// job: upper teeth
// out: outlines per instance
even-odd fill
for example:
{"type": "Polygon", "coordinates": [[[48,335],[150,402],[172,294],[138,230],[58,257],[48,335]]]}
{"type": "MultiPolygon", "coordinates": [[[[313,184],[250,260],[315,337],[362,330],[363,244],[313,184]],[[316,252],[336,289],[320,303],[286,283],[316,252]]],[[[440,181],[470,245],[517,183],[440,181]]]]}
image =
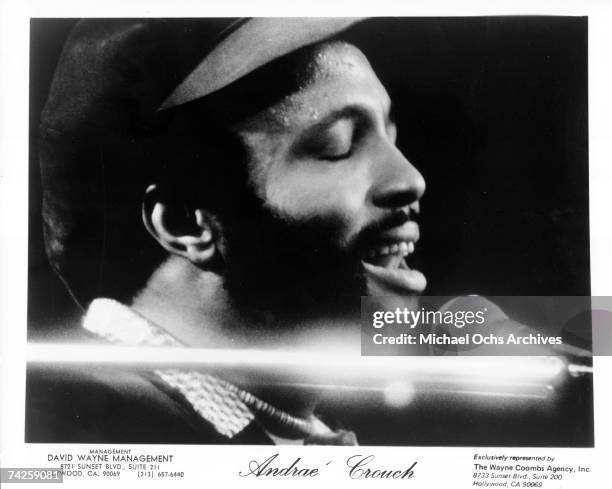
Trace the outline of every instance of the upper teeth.
{"type": "Polygon", "coordinates": [[[395,243],[391,245],[385,245],[369,250],[369,256],[372,257],[385,256],[394,254],[398,254],[404,257],[414,252],[415,248],[414,242],[410,241],[400,241],[402,242],[395,243]]]}

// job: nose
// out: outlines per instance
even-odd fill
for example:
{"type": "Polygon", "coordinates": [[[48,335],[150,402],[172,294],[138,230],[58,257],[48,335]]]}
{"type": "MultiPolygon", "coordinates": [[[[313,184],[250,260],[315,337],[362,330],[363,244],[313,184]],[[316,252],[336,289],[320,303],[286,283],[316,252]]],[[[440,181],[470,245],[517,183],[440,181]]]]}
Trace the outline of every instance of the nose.
{"type": "Polygon", "coordinates": [[[372,174],[371,201],[374,206],[384,208],[398,208],[405,207],[419,200],[425,191],[426,185],[422,175],[405,157],[395,145],[388,145],[385,154],[373,166],[372,174]]]}

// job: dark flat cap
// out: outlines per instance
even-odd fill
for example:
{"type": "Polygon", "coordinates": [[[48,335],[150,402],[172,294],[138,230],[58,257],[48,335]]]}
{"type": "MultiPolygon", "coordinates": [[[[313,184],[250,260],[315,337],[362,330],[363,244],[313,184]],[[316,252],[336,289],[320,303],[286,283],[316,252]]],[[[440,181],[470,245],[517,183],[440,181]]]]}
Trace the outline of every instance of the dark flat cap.
{"type": "Polygon", "coordinates": [[[147,149],[155,136],[150,125],[160,111],[188,103],[217,91],[274,60],[302,47],[328,38],[355,23],[357,19],[325,18],[260,19],[92,19],[79,22],[68,38],[58,64],[41,118],[40,159],[43,188],[43,218],[47,251],[51,263],[81,306],[119,286],[117,276],[108,274],[106,263],[120,259],[131,274],[142,258],[137,251],[122,257],[120,251],[124,238],[116,221],[110,222],[108,216],[112,213],[129,226],[140,226],[140,203],[147,180],[147,149]]]}

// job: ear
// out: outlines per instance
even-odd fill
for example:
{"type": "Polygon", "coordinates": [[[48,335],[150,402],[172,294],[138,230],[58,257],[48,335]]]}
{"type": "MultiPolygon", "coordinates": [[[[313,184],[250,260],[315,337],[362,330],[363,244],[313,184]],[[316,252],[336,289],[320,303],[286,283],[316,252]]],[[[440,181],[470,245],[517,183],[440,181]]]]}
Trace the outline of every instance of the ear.
{"type": "Polygon", "coordinates": [[[211,264],[217,250],[218,235],[216,237],[216,227],[212,216],[202,209],[193,209],[183,204],[162,198],[157,186],[151,185],[146,191],[142,207],[142,218],[148,232],[169,252],[185,258],[200,267],[206,267],[211,264]]]}

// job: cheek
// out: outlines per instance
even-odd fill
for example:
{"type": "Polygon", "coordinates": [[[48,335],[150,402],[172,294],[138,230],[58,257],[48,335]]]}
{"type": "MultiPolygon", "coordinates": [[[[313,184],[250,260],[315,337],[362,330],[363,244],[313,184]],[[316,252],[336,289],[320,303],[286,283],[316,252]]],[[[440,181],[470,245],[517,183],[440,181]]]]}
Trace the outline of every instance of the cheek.
{"type": "Polygon", "coordinates": [[[365,172],[355,171],[355,167],[347,168],[340,163],[330,164],[318,164],[300,165],[276,173],[272,178],[270,174],[266,186],[266,202],[273,208],[296,219],[325,218],[332,218],[337,221],[343,223],[342,235],[347,238],[362,227],[367,220],[367,211],[366,196],[368,192],[368,178],[365,172]]]}

